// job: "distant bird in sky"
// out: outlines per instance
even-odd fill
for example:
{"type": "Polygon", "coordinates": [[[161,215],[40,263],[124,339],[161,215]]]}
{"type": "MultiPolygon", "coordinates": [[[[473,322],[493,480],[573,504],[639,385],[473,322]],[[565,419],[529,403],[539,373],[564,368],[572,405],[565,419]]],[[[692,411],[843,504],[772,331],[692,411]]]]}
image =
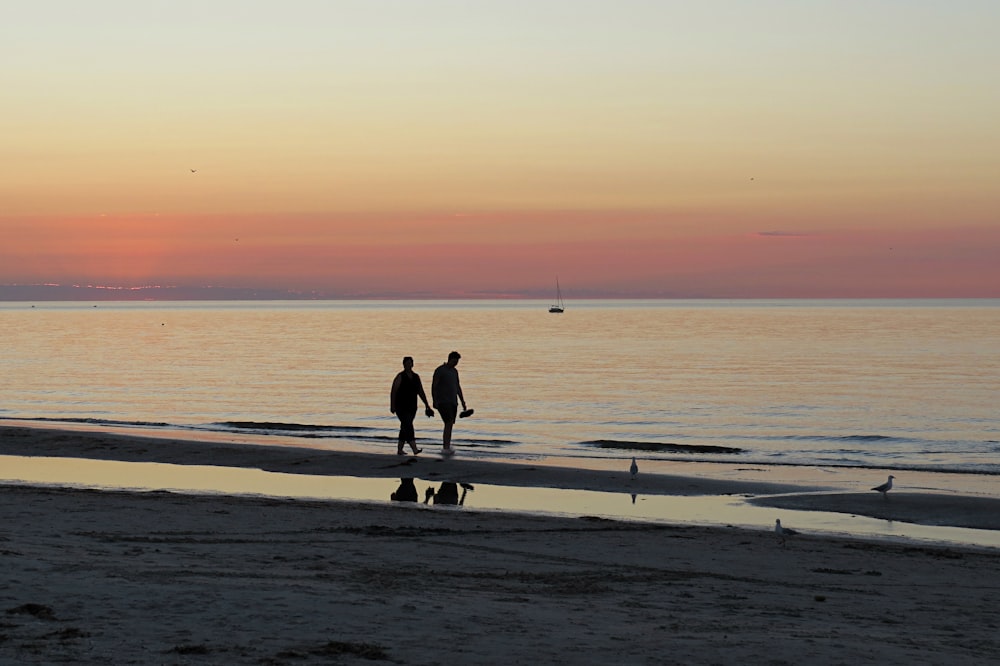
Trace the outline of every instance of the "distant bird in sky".
{"type": "Polygon", "coordinates": [[[776,519],[774,531],[781,539],[781,543],[784,544],[785,537],[795,535],[799,533],[797,531],[789,528],[784,528],[781,524],[780,519],[776,519]]]}
{"type": "Polygon", "coordinates": [[[635,456],[634,458],[633,456],[630,468],[630,473],[633,480],[636,478],[638,471],[638,467],[635,456]]]}
{"type": "Polygon", "coordinates": [[[196,173],[198,171],[195,169],[190,169],[191,174],[192,173],[196,173]]]}
{"type": "Polygon", "coordinates": [[[887,492],[892,489],[894,476],[893,475],[889,475],[886,483],[880,485],[871,489],[874,491],[882,493],[884,499],[887,495],[887,492]]]}

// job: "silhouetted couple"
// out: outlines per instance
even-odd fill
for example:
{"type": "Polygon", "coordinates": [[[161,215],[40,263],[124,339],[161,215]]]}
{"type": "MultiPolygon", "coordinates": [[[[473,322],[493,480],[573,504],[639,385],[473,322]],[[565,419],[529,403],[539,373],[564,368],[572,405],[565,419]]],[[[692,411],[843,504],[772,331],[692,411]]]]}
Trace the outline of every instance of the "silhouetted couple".
{"type": "MultiPolygon", "coordinates": [[[[416,447],[413,422],[418,408],[418,397],[422,400],[425,406],[425,414],[429,417],[434,417],[434,411],[428,403],[419,375],[413,371],[413,358],[408,356],[403,358],[403,371],[397,374],[393,382],[390,399],[390,411],[398,416],[400,423],[397,454],[402,455],[406,444],[410,445],[414,455],[418,454],[423,450],[416,447]]],[[[450,455],[455,452],[451,444],[452,430],[456,419],[459,415],[458,406],[461,402],[462,409],[461,416],[469,416],[474,411],[467,408],[456,367],[461,357],[457,351],[453,351],[449,354],[447,362],[441,365],[435,370],[432,381],[432,393],[433,405],[440,415],[443,422],[443,455],[450,455]]]]}

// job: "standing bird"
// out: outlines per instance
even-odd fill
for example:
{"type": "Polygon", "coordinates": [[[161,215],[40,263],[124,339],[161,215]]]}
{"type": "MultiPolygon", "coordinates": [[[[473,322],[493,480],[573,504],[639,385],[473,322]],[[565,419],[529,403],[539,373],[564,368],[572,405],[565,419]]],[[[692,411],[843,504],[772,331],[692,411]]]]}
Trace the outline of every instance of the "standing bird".
{"type": "Polygon", "coordinates": [[[633,456],[630,468],[631,479],[635,479],[637,475],[638,471],[638,467],[635,456],[634,458],[633,456]]]}
{"type": "Polygon", "coordinates": [[[884,499],[887,495],[887,492],[892,489],[894,476],[893,475],[889,475],[886,483],[882,484],[871,489],[871,490],[882,493],[884,499]]]}
{"type": "Polygon", "coordinates": [[[785,537],[795,535],[799,533],[797,531],[789,528],[784,528],[781,524],[780,519],[776,519],[774,531],[778,536],[781,540],[782,546],[785,542],[785,537]]]}

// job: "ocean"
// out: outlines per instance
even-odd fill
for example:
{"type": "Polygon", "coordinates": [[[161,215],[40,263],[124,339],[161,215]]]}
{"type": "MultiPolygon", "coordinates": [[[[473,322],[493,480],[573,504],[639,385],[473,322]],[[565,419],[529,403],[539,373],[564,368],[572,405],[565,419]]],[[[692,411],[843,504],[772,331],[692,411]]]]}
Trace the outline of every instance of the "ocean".
{"type": "MultiPolygon", "coordinates": [[[[992,476],[1000,473],[1000,300],[569,301],[564,314],[549,314],[546,301],[377,301],[0,303],[0,418],[94,424],[135,430],[230,433],[298,440],[323,448],[394,452],[398,422],[389,411],[389,388],[404,356],[412,356],[428,391],[433,370],[455,349],[463,355],[458,368],[472,417],[456,423],[454,441],[462,455],[514,461],[554,459],[583,466],[616,459],[892,470],[992,476]]],[[[440,421],[417,416],[418,445],[440,447],[440,421]]]]}

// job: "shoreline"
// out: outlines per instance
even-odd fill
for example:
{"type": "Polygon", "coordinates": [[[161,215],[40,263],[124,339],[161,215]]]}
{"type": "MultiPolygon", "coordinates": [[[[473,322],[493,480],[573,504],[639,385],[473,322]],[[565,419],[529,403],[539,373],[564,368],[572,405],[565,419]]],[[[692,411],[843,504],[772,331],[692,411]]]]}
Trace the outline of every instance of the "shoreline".
{"type": "MultiPolygon", "coordinates": [[[[721,663],[968,663],[992,661],[1000,648],[995,600],[1000,572],[1000,549],[804,534],[781,538],[770,530],[564,517],[385,501],[379,503],[161,491],[143,492],[0,484],[0,559],[5,571],[0,591],[0,663],[107,663],[324,664],[365,660],[429,666],[444,663],[714,664],[721,663]]],[[[72,455],[76,458],[177,461],[196,456],[189,464],[225,464],[396,477],[403,463],[392,456],[198,442],[60,430],[0,427],[0,454],[72,455]]],[[[492,476],[491,482],[557,481],[570,470],[539,470],[537,475],[513,465],[427,458],[426,470],[492,476]]],[[[728,480],[688,488],[676,476],[646,480],[661,490],[717,489],[728,480]]],[[[577,485],[619,484],[628,473],[583,474],[577,485]]]]}
{"type": "Polygon", "coordinates": [[[76,429],[52,426],[36,427],[0,424],[0,455],[85,459],[253,469],[314,477],[337,476],[376,479],[415,477],[431,481],[449,480],[518,488],[545,488],[652,496],[696,497],[701,496],[743,496],[750,505],[797,511],[837,513],[928,526],[954,527],[1000,531],[1000,498],[935,492],[893,491],[886,499],[874,492],[846,492],[814,481],[781,482],[644,472],[632,480],[626,471],[572,468],[551,465],[462,458],[443,459],[429,451],[414,457],[280,445],[117,433],[99,429],[76,429]]]}

